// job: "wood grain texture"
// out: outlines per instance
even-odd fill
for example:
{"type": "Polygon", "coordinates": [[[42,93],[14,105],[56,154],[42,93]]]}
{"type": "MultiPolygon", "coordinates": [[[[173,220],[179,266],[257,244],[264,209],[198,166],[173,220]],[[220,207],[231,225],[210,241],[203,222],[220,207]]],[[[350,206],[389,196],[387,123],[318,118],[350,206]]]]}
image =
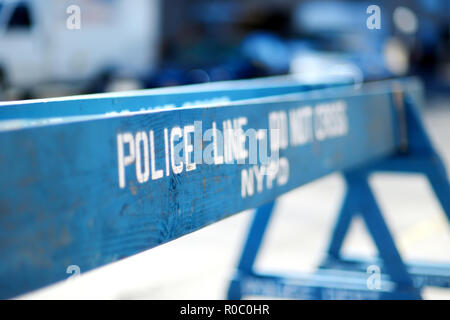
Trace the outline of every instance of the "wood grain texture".
{"type": "MultiPolygon", "coordinates": [[[[284,193],[332,172],[349,168],[390,155],[398,145],[396,120],[390,90],[390,84],[381,84],[367,89],[339,88],[327,89],[317,93],[281,96],[245,101],[237,101],[217,106],[190,107],[168,110],[157,110],[124,115],[68,118],[61,122],[49,125],[33,124],[0,132],[0,265],[0,298],[8,298],[69,277],[66,270],[69,265],[78,265],[83,272],[156,246],[196,230],[246,209],[257,207],[274,199],[284,193]],[[165,163],[163,128],[182,127],[202,120],[203,131],[211,127],[213,120],[220,125],[224,120],[242,117],[248,118],[246,128],[267,129],[269,113],[332,102],[337,100],[346,102],[348,118],[348,131],[347,135],[280,150],[280,156],[288,160],[290,168],[288,181],[243,199],[241,193],[241,171],[253,166],[249,164],[198,165],[195,170],[167,176],[141,184],[135,180],[134,165],[126,166],[126,188],[120,188],[118,181],[117,135],[124,132],[155,131],[155,157],[158,168],[165,163]]],[[[146,105],[145,98],[138,98],[134,105],[146,105]]],[[[82,105],[96,104],[96,99],[86,99],[82,105]]],[[[104,99],[103,103],[112,105],[116,102],[104,99]]],[[[63,100],[55,104],[64,105],[63,100]]]]}

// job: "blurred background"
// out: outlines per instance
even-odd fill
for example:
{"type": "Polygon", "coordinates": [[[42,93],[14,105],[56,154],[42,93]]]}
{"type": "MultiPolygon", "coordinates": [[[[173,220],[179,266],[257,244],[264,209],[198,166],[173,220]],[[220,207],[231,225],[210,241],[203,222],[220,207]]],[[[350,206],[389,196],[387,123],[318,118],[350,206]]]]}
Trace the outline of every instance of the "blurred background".
{"type": "MultiPolygon", "coordinates": [[[[263,0],[0,0],[0,101],[116,91],[250,78],[293,73],[311,77],[334,74],[351,76],[357,81],[371,81],[409,75],[419,76],[425,84],[428,102],[424,111],[425,122],[434,142],[450,169],[450,2],[445,0],[333,1],[263,0]],[[380,7],[380,28],[369,28],[367,8],[374,4],[380,7]]],[[[142,298],[211,299],[223,298],[252,213],[245,212],[154,249],[84,274],[72,281],[66,281],[27,295],[22,298],[87,298],[138,299],[142,298]]],[[[259,268],[275,269],[312,270],[321,258],[345,188],[342,178],[336,174],[322,179],[285,195],[278,201],[276,213],[257,264],[259,268]]],[[[450,233],[447,222],[426,181],[419,176],[378,175],[372,181],[402,253],[406,259],[422,259],[450,262],[450,233]]],[[[374,254],[374,249],[361,224],[355,223],[345,249],[351,253],[374,254]]],[[[427,289],[425,298],[450,299],[450,294],[447,290],[427,289]]]]}
{"type": "Polygon", "coordinates": [[[430,92],[446,93],[450,85],[450,4],[448,0],[355,1],[248,0],[65,0],[0,0],[0,99],[5,100],[146,88],[293,73],[315,76],[321,73],[348,73],[360,82],[409,75],[418,75],[423,78],[430,92]],[[369,29],[366,22],[371,15],[366,9],[374,3],[380,7],[380,29],[369,29]]]}

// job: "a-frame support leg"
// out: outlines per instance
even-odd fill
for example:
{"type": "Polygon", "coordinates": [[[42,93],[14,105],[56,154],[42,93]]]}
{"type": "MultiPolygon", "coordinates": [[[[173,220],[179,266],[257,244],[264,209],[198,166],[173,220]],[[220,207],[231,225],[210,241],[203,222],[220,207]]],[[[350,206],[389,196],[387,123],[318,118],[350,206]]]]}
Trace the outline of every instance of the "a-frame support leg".
{"type": "MultiPolygon", "coordinates": [[[[412,100],[406,97],[404,103],[407,122],[408,148],[407,150],[372,166],[366,168],[367,174],[378,171],[416,173],[423,174],[428,180],[449,222],[450,222],[450,186],[446,170],[442,160],[436,152],[426,132],[418,111],[414,106],[412,100]]],[[[354,209],[346,203],[355,197],[349,191],[341,208],[330,242],[327,252],[327,256],[320,268],[325,269],[335,269],[352,270],[364,272],[369,265],[377,264],[384,272],[386,268],[381,260],[371,260],[342,257],[340,251],[352,220],[356,213],[354,209]]],[[[412,263],[406,265],[416,287],[431,286],[450,288],[450,265],[434,263],[412,263]]]]}
{"type": "MultiPolygon", "coordinates": [[[[343,204],[333,231],[330,243],[327,251],[328,255],[328,262],[332,263],[340,259],[341,255],[341,250],[345,237],[348,233],[353,218],[359,214],[363,220],[378,250],[380,259],[390,279],[397,284],[396,290],[409,291],[412,297],[420,298],[419,292],[413,288],[413,282],[401,257],[396,246],[393,238],[383,217],[368,183],[368,177],[364,171],[353,171],[344,174],[347,184],[347,192],[343,204]]],[[[365,270],[358,270],[364,273],[365,270]]]]}
{"type": "Polygon", "coordinates": [[[275,202],[271,202],[259,208],[255,211],[253,219],[238,263],[235,278],[231,283],[228,292],[228,299],[236,300],[242,298],[242,296],[239,278],[246,275],[252,274],[254,264],[261,246],[265,232],[272,214],[275,202]]]}
{"type": "MultiPolygon", "coordinates": [[[[316,299],[340,298],[344,297],[362,299],[384,298],[391,299],[420,299],[420,292],[415,287],[403,263],[367,182],[366,176],[359,172],[346,174],[349,185],[349,191],[344,203],[343,213],[352,212],[361,212],[362,216],[368,227],[370,233],[380,251],[380,255],[390,277],[389,282],[383,281],[378,294],[366,286],[367,273],[359,273],[332,275],[328,273],[317,273],[291,278],[284,276],[258,274],[254,269],[254,264],[273,211],[274,203],[270,203],[258,209],[255,214],[233,279],[230,284],[228,292],[228,299],[240,299],[247,294],[264,295],[295,298],[316,299]]],[[[342,242],[348,228],[347,224],[340,221],[342,226],[337,225],[335,235],[342,242]]],[[[340,246],[335,246],[335,251],[339,254],[340,246]]],[[[353,215],[346,216],[351,220],[353,215]]]]}
{"type": "Polygon", "coordinates": [[[408,148],[399,154],[372,166],[343,173],[349,186],[330,243],[325,261],[316,273],[298,276],[263,274],[255,272],[253,266],[272,213],[274,203],[258,208],[253,221],[235,275],[229,287],[228,299],[239,299],[246,295],[255,295],[272,296],[285,298],[310,299],[420,299],[420,290],[423,285],[433,285],[445,286],[447,280],[450,285],[450,268],[434,265],[405,265],[402,260],[368,183],[369,174],[376,171],[421,172],[427,176],[448,218],[450,211],[450,190],[444,165],[432,146],[425,132],[419,116],[410,99],[404,99],[404,114],[407,136],[408,148]],[[369,261],[342,259],[340,251],[352,220],[357,214],[361,215],[379,251],[379,260],[369,261]],[[380,287],[375,289],[368,288],[366,266],[377,263],[384,272],[380,287]]]}

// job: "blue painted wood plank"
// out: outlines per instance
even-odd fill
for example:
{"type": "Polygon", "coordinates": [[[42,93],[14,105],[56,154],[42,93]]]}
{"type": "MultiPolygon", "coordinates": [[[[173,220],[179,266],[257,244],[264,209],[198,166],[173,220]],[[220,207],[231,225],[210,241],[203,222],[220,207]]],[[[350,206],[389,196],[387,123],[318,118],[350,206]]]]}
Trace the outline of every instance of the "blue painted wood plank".
{"type": "MultiPolygon", "coordinates": [[[[0,259],[0,298],[11,297],[46,285],[67,278],[66,269],[69,265],[78,265],[83,272],[159,245],[246,209],[258,207],[284,193],[329,173],[351,167],[392,154],[398,145],[395,115],[391,97],[391,82],[356,90],[349,88],[326,89],[319,92],[270,97],[208,106],[89,116],[68,117],[57,123],[27,122],[15,127],[0,125],[0,259]],[[235,126],[240,123],[244,129],[266,130],[280,123],[283,130],[287,129],[287,145],[279,150],[280,170],[276,176],[261,176],[261,163],[249,164],[247,158],[244,164],[198,164],[189,172],[182,149],[183,172],[175,173],[181,162],[170,163],[174,151],[165,135],[165,129],[176,138],[188,132],[192,139],[213,127],[213,121],[220,130],[224,122],[235,126]],[[199,120],[203,128],[195,127],[192,134],[189,130],[199,120]],[[145,165],[146,153],[149,165],[148,170],[145,165]],[[167,140],[170,153],[165,152],[167,140]]],[[[194,151],[204,152],[212,145],[210,140],[193,147],[194,151]]],[[[223,147],[219,144],[217,156],[223,155],[223,147]]],[[[249,140],[243,146],[249,151],[249,140]]],[[[272,143],[272,136],[267,142],[272,143]]]]}
{"type": "Polygon", "coordinates": [[[130,111],[151,110],[172,107],[192,106],[198,104],[215,104],[223,102],[300,92],[334,87],[352,84],[351,80],[344,78],[329,77],[310,80],[304,80],[291,76],[281,76],[268,78],[247,80],[230,81],[163,88],[134,91],[123,93],[111,93],[36,100],[32,101],[0,102],[0,120],[23,118],[41,118],[74,116],[113,113],[124,111],[130,111]]]}

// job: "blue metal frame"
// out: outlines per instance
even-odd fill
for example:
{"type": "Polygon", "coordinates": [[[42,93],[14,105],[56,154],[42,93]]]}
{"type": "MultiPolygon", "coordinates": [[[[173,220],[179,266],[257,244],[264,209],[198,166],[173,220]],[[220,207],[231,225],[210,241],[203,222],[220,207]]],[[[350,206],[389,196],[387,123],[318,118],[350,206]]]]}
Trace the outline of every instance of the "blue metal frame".
{"type": "Polygon", "coordinates": [[[342,171],[347,185],[347,191],[331,236],[325,259],[315,274],[290,276],[260,274],[254,270],[254,263],[273,211],[274,203],[259,208],[256,212],[240,257],[236,272],[229,286],[228,299],[239,299],[247,295],[254,295],[301,299],[421,299],[421,288],[427,286],[450,287],[450,264],[424,263],[404,264],[368,183],[368,178],[373,172],[382,171],[407,172],[423,173],[428,179],[450,223],[450,187],[444,165],[427,135],[420,116],[418,107],[414,104],[418,101],[407,93],[403,95],[402,91],[393,91],[393,102],[396,107],[396,116],[398,123],[398,138],[400,142],[397,153],[385,159],[355,168],[342,171]],[[362,218],[378,250],[379,258],[375,260],[352,259],[341,256],[341,249],[352,221],[358,214],[362,218]],[[368,265],[379,265],[382,274],[381,288],[377,290],[369,289],[366,282],[368,276],[366,272],[368,265]]]}

